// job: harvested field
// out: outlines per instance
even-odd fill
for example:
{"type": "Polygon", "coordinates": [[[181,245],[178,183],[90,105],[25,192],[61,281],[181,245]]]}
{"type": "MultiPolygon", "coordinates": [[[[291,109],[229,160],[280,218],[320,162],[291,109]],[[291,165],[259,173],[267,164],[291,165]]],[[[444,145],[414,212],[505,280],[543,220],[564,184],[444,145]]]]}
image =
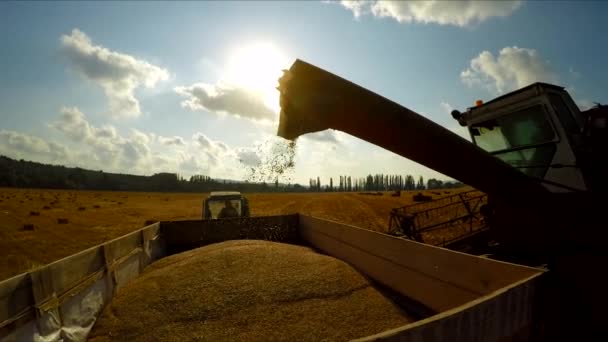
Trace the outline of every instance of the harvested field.
{"type": "Polygon", "coordinates": [[[142,275],[122,289],[107,307],[93,329],[89,341],[149,341],[153,340],[258,341],[278,340],[287,341],[348,340],[373,334],[410,323],[412,319],[373,287],[364,276],[343,261],[317,253],[306,247],[262,241],[240,240],[215,244],[165,258],[149,266],[142,275]]]}
{"type": "MultiPolygon", "coordinates": [[[[186,193],[159,193],[57,190],[0,188],[0,274],[1,280],[81,251],[85,249],[123,235],[143,226],[148,222],[167,220],[201,219],[202,199],[208,194],[186,193]],[[31,224],[35,229],[22,229],[31,224]],[[66,219],[68,223],[59,223],[59,219],[66,219]],[[30,215],[35,211],[39,215],[30,215]]],[[[400,197],[392,197],[389,191],[380,196],[365,196],[354,193],[270,193],[246,194],[250,201],[252,216],[289,214],[298,212],[378,231],[387,231],[389,214],[392,208],[411,204],[413,192],[403,192],[400,197]]],[[[432,195],[429,191],[422,193],[426,195],[432,195]]],[[[441,196],[433,195],[434,200],[441,196]]]]}

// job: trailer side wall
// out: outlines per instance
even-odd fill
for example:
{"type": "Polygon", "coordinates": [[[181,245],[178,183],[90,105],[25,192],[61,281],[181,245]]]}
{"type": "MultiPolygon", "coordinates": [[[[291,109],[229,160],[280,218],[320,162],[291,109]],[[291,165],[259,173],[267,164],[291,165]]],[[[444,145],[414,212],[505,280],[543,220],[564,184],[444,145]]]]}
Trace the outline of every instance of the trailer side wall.
{"type": "Polygon", "coordinates": [[[147,265],[169,254],[218,242],[237,239],[262,239],[290,243],[305,244],[349,263],[377,282],[432,309],[436,314],[417,322],[363,339],[367,340],[434,341],[440,340],[459,341],[501,341],[516,336],[527,336],[527,330],[533,323],[533,307],[538,285],[537,280],[542,271],[526,267],[485,259],[389,236],[347,225],[302,215],[294,215],[215,221],[178,221],[157,223],[24,274],[0,282],[0,341],[84,341],[99,314],[116,292],[141,273],[147,265]]]}

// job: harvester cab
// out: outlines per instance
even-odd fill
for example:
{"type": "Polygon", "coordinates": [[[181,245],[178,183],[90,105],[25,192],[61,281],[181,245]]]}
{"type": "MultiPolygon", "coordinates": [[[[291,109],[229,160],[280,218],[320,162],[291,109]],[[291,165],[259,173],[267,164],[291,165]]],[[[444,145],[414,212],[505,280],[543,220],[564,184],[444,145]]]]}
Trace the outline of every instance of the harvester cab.
{"type": "Polygon", "coordinates": [[[589,180],[583,171],[586,147],[583,132],[585,125],[584,117],[568,93],[561,87],[544,83],[535,83],[528,86],[499,97],[485,104],[478,99],[475,107],[471,107],[464,114],[455,109],[451,114],[461,125],[467,127],[474,144],[527,175],[539,181],[551,192],[587,191],[589,180]]]}
{"type": "Polygon", "coordinates": [[[225,218],[242,217],[248,217],[250,216],[248,200],[240,192],[228,191],[222,192],[211,192],[209,196],[203,201],[203,211],[202,216],[204,220],[212,220],[225,218]],[[226,209],[230,209],[231,215],[222,215],[222,211],[227,212],[226,209]]]}

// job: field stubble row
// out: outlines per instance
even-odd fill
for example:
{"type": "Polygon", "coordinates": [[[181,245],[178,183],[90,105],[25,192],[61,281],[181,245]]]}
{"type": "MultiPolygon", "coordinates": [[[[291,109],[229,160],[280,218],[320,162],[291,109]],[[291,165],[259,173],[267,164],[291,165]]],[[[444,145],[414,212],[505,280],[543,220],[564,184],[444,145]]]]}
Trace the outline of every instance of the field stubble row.
{"type": "MultiPolygon", "coordinates": [[[[146,221],[200,219],[201,215],[202,201],[206,194],[194,193],[160,193],[19,189],[5,188],[0,190],[0,250],[2,254],[0,260],[0,279],[4,279],[70,255],[143,227],[146,221]]],[[[412,193],[402,192],[402,196],[394,197],[386,193],[382,196],[364,196],[354,193],[264,193],[248,194],[252,216],[289,214],[298,212],[378,231],[387,231],[390,208],[412,204],[412,193]]]]}

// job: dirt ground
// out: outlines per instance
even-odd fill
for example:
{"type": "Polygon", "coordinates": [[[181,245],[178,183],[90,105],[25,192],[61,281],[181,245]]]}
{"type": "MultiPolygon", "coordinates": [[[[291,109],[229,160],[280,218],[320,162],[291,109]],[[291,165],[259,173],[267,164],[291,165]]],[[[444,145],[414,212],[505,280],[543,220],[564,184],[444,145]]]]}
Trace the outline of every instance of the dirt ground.
{"type": "MultiPolygon", "coordinates": [[[[197,219],[201,218],[202,201],[206,194],[194,193],[157,193],[55,190],[0,188],[0,280],[4,279],[62,258],[125,234],[144,226],[146,221],[197,219]],[[58,223],[60,219],[67,219],[67,223],[58,223]]],[[[412,204],[412,194],[418,192],[402,192],[401,197],[392,197],[388,192],[380,196],[367,196],[354,193],[270,193],[248,194],[252,216],[287,214],[298,212],[378,231],[387,231],[390,208],[412,204]]],[[[449,191],[455,194],[460,189],[449,191]]]]}

